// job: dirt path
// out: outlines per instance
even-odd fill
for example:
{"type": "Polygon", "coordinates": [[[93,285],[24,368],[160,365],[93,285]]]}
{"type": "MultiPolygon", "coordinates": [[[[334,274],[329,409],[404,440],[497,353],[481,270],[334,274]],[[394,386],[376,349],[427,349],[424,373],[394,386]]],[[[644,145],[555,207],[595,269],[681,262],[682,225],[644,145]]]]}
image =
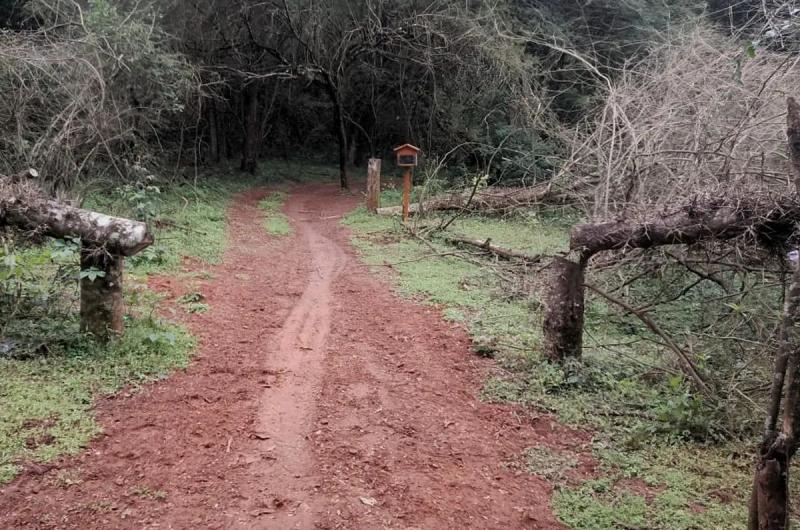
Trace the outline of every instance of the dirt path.
{"type": "MultiPolygon", "coordinates": [[[[490,363],[473,356],[465,331],[442,320],[437,310],[399,299],[357,259],[335,217],[355,207],[356,198],[340,196],[334,186],[313,185],[294,190],[286,207],[296,233],[278,240],[264,233],[257,204],[264,192],[254,190],[239,197],[229,213],[230,246],[221,265],[210,268],[211,279],[154,278],[152,285],[174,299],[191,290],[203,292],[212,311],[201,315],[180,315],[199,338],[199,353],[190,368],[165,381],[100,402],[97,413],[105,431],[82,455],[57,461],[53,466],[33,466],[0,492],[0,528],[55,528],[64,529],[155,528],[340,529],[561,528],[549,509],[550,487],[535,476],[516,470],[522,450],[535,444],[572,448],[586,442],[585,436],[556,426],[550,419],[510,407],[482,404],[477,397],[490,363]],[[79,479],[66,487],[64,475],[79,479]]],[[[186,270],[195,271],[202,267],[189,263],[186,270]]]]}

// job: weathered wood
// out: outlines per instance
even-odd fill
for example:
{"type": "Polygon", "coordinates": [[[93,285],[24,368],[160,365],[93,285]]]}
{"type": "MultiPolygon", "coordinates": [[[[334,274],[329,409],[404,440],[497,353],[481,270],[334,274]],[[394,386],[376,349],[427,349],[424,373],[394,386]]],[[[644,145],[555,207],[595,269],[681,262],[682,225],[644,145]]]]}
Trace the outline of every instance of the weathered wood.
{"type": "MultiPolygon", "coordinates": [[[[548,185],[540,185],[527,188],[487,188],[476,192],[470,201],[472,190],[462,192],[446,194],[434,197],[425,201],[422,206],[422,211],[453,210],[460,210],[464,209],[486,213],[500,213],[527,206],[551,200],[556,200],[561,196],[548,185]]],[[[389,216],[402,214],[402,206],[379,208],[377,214],[389,216]]],[[[420,203],[409,204],[409,213],[416,213],[420,212],[420,203]]]]}
{"type": "MultiPolygon", "coordinates": [[[[376,214],[383,216],[395,216],[399,215],[402,216],[403,212],[403,206],[399,205],[400,206],[381,207],[376,210],[376,214]]],[[[419,213],[419,203],[411,203],[408,208],[409,214],[414,214],[419,213]]]]}
{"type": "Polygon", "coordinates": [[[580,358],[582,354],[582,345],[584,321],[584,279],[586,264],[561,257],[555,257],[551,265],[548,286],[544,299],[544,317],[543,326],[544,338],[543,351],[545,356],[553,361],[562,362],[569,358],[580,358]]]}
{"type": "Polygon", "coordinates": [[[376,213],[380,206],[381,180],[381,159],[371,158],[368,163],[367,184],[367,208],[369,212],[376,213]]]}
{"type": "Polygon", "coordinates": [[[788,148],[790,156],[790,166],[794,179],[795,191],[800,194],[800,106],[793,97],[788,97],[787,132],[788,148]]]}
{"type": "Polygon", "coordinates": [[[121,336],[124,331],[123,315],[124,309],[122,290],[122,283],[124,260],[121,255],[112,255],[95,246],[84,245],[80,253],[80,261],[82,276],[80,283],[80,325],[81,331],[90,333],[99,339],[104,340],[112,336],[121,336]],[[101,275],[93,278],[85,273],[93,270],[102,271],[101,275]]]}
{"type": "Polygon", "coordinates": [[[153,243],[153,237],[145,223],[124,219],[70,206],[63,203],[34,196],[12,197],[0,197],[0,223],[36,231],[41,234],[56,237],[80,237],[84,243],[94,246],[102,246],[111,254],[120,254],[126,256],[134,255],[153,243]]]}
{"type": "Polygon", "coordinates": [[[650,220],[623,220],[601,223],[576,225],[570,233],[570,249],[590,256],[602,251],[630,248],[649,248],[658,246],[680,244],[692,244],[711,239],[728,240],[750,233],[758,236],[762,242],[782,242],[793,234],[795,225],[800,219],[800,203],[795,195],[775,197],[765,197],[753,196],[741,198],[721,198],[705,200],[691,200],[682,206],[674,207],[671,214],[652,214],[650,220]]]}
{"type": "Polygon", "coordinates": [[[541,261],[542,256],[529,254],[512,249],[495,245],[491,243],[491,239],[479,240],[462,236],[446,236],[445,239],[449,242],[457,244],[463,244],[476,247],[508,260],[515,259],[519,259],[529,263],[537,263],[541,261]]]}
{"type": "Polygon", "coordinates": [[[80,254],[81,276],[80,282],[81,294],[80,305],[81,329],[102,340],[124,333],[122,283],[124,256],[132,256],[153,243],[153,237],[144,223],[110,216],[78,208],[52,200],[44,199],[35,188],[12,179],[0,179],[3,193],[0,197],[0,225],[9,225],[40,234],[56,237],[80,237],[82,244],[80,254]]]}
{"type": "Polygon", "coordinates": [[[789,526],[789,507],[788,503],[789,497],[788,484],[789,470],[789,457],[784,454],[773,454],[771,458],[762,459],[757,466],[758,495],[757,499],[758,505],[758,530],[787,530],[789,526]]]}

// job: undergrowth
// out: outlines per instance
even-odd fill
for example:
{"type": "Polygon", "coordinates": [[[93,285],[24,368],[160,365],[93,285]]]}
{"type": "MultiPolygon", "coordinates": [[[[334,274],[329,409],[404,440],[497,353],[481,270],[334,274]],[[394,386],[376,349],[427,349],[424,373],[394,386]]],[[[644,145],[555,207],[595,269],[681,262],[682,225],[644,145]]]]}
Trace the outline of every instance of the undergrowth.
{"type": "MultiPolygon", "coordinates": [[[[156,243],[137,256],[127,258],[125,272],[126,332],[122,338],[103,345],[79,333],[78,310],[78,251],[78,240],[48,240],[33,245],[15,241],[13,234],[5,234],[0,252],[0,374],[0,484],[10,481],[26,462],[48,462],[63,454],[77,453],[102,429],[94,419],[93,404],[96,398],[126,388],[132,392],[145,382],[161,379],[188,365],[193,341],[184,328],[161,319],[157,311],[158,296],[147,288],[148,273],[177,273],[182,260],[187,257],[208,265],[220,262],[225,245],[225,211],[233,194],[251,184],[241,180],[203,179],[200,183],[160,186],[149,177],[133,185],[118,188],[112,193],[90,192],[84,205],[104,212],[147,220],[156,234],[156,243]]],[[[186,308],[195,312],[208,309],[198,300],[186,308]]]]}
{"type": "MultiPolygon", "coordinates": [[[[724,529],[740,527],[746,519],[746,503],[752,478],[752,441],[748,424],[741,416],[720,421],[713,406],[692,393],[683,378],[669,372],[668,350],[649,338],[640,321],[620,314],[596,296],[588,299],[584,357],[581,364],[553,365],[540,358],[542,314],[538,268],[512,277],[502,262],[474,254],[475,249],[458,249],[432,237],[429,246],[409,236],[397,219],[370,215],[359,208],[342,222],[353,230],[353,242],[366,262],[388,275],[402,295],[440,306],[446,319],[462,323],[472,336],[476,354],[496,358],[500,370],[485,383],[484,400],[521,403],[551,412],[564,424],[593,432],[592,444],[585,448],[598,463],[597,476],[576,482],[556,480],[553,508],[560,519],[573,529],[657,528],[662,529],[724,529]],[[743,421],[740,438],[727,436],[726,425],[743,421]]],[[[535,254],[551,254],[567,248],[568,228],[577,220],[574,212],[557,209],[549,213],[531,213],[505,218],[465,217],[454,222],[449,231],[535,254]]],[[[545,458],[538,454],[539,472],[550,478],[569,474],[575,462],[565,461],[563,470],[559,469],[561,457],[545,458]]],[[[676,313],[667,311],[661,322],[672,330],[692,330],[676,313]]],[[[680,302],[688,305],[711,294],[713,287],[704,287],[680,302]]],[[[422,222],[424,226],[435,226],[441,220],[435,217],[422,222]]],[[[588,280],[603,283],[602,274],[588,280]]],[[[625,294],[635,300],[637,293],[629,290],[625,294]]],[[[737,370],[760,368],[739,366],[737,370]]]]}

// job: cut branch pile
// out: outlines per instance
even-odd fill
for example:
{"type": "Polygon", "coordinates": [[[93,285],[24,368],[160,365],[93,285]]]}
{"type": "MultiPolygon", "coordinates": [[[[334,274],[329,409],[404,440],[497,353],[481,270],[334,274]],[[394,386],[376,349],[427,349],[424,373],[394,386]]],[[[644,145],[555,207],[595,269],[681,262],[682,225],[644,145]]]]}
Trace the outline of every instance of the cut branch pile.
{"type": "Polygon", "coordinates": [[[712,28],[700,28],[692,33],[677,33],[640,63],[625,68],[608,90],[604,107],[590,119],[584,133],[573,140],[574,150],[563,171],[573,178],[597,177],[599,184],[595,189],[594,216],[607,217],[638,208],[683,203],[691,193],[711,196],[733,190],[743,196],[751,192],[790,192],[796,187],[786,171],[787,146],[784,135],[786,93],[794,91],[800,82],[797,57],[778,54],[760,48],[752,58],[744,53],[740,40],[723,37],[712,28]]]}

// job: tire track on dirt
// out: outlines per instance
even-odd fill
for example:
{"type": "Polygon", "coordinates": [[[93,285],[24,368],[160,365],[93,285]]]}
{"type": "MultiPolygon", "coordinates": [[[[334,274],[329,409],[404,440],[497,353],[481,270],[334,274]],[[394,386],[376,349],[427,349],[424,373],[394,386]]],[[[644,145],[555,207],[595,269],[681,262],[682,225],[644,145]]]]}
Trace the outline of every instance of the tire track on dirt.
{"type": "MultiPolygon", "coordinates": [[[[331,285],[344,269],[348,257],[339,246],[318,232],[312,223],[304,218],[309,211],[305,200],[291,198],[285,209],[297,233],[295,242],[308,248],[311,258],[311,274],[303,293],[286,320],[272,347],[268,349],[263,361],[264,369],[277,377],[276,383],[262,393],[257,420],[257,438],[262,439],[267,448],[258,455],[261,463],[256,473],[268,479],[273,491],[261,492],[261,496],[250,508],[253,517],[266,519],[256,524],[263,528],[295,528],[310,529],[314,527],[313,493],[319,481],[311,464],[313,456],[307,437],[312,427],[322,372],[326,341],[331,327],[331,285]]],[[[253,528],[253,522],[244,522],[242,528],[253,528]]]]}

